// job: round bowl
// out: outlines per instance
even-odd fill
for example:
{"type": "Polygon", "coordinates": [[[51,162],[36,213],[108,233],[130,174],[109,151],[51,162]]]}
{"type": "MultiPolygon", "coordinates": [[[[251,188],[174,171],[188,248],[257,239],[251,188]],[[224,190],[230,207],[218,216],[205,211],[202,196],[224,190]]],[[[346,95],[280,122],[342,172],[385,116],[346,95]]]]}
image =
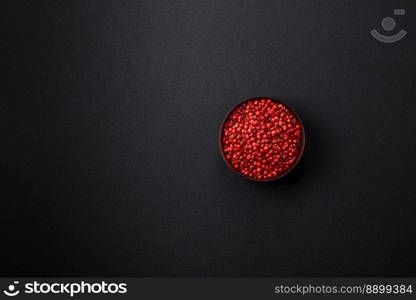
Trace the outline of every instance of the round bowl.
{"type": "Polygon", "coordinates": [[[294,109],[282,101],[268,97],[255,97],[244,100],[240,103],[236,105],[227,113],[220,126],[218,138],[218,142],[220,153],[225,163],[229,169],[241,177],[252,181],[261,182],[267,182],[276,180],[281,178],[288,174],[297,166],[303,155],[305,146],[305,131],[304,126],[301,119],[294,109]],[[275,103],[280,104],[287,108],[290,112],[297,120],[301,127],[300,129],[302,134],[301,141],[301,145],[299,151],[297,155],[294,163],[286,170],[278,174],[274,177],[265,179],[259,179],[247,176],[234,168],[227,159],[224,152],[223,145],[223,139],[224,127],[226,122],[232,113],[238,108],[245,103],[249,101],[261,100],[263,99],[268,100],[268,99],[275,103]]]}

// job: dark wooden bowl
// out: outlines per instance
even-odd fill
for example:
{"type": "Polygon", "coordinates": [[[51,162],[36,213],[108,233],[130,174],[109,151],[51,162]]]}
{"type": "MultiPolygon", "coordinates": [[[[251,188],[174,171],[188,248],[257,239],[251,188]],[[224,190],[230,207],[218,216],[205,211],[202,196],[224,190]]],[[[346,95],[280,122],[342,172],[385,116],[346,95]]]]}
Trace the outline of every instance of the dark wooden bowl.
{"type": "Polygon", "coordinates": [[[285,103],[279,100],[268,97],[253,97],[255,98],[250,98],[234,106],[227,114],[223,120],[220,127],[218,138],[218,143],[220,152],[223,159],[228,168],[241,177],[252,181],[263,182],[273,181],[283,177],[289,173],[297,166],[303,155],[306,140],[305,135],[305,131],[304,126],[301,119],[294,109],[285,103]],[[223,131],[225,123],[229,117],[232,112],[241,105],[249,101],[258,100],[262,99],[269,99],[275,103],[284,105],[295,117],[301,126],[302,135],[301,146],[299,153],[294,164],[290,168],[283,172],[279,174],[275,177],[266,179],[257,179],[249,177],[237,171],[228,161],[225,156],[222,143],[223,131]]]}

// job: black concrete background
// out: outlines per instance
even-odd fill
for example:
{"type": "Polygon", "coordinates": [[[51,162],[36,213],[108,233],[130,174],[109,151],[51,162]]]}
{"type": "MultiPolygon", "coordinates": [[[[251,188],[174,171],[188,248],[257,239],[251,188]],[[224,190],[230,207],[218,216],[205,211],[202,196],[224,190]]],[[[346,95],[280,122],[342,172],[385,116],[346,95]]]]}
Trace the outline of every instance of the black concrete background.
{"type": "Polygon", "coordinates": [[[416,68],[416,5],[414,1],[286,0],[260,1],[3,1],[0,10],[0,38],[1,81],[0,98],[1,138],[0,231],[1,235],[0,276],[416,276],[416,270],[415,123],[416,68]],[[228,171],[217,150],[217,131],[223,117],[232,106],[251,96],[267,96],[283,99],[301,115],[307,130],[307,145],[302,163],[289,178],[264,184],[247,181],[228,171]],[[383,33],[379,22],[387,16],[392,16],[409,34],[397,44],[383,44],[370,37],[369,30],[376,28],[383,33]],[[394,8],[406,8],[406,16],[393,16],[394,8]]]}

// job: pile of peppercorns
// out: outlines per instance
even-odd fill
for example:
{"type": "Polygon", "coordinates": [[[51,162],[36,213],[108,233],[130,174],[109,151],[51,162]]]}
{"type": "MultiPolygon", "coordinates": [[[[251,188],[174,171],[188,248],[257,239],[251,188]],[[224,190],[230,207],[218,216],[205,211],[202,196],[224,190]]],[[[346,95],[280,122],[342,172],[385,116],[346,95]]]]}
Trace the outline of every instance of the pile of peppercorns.
{"type": "Polygon", "coordinates": [[[244,102],[235,108],[228,116],[223,126],[221,136],[221,145],[224,157],[232,168],[245,177],[256,180],[271,180],[281,175],[297,163],[298,159],[301,154],[303,139],[303,132],[301,123],[288,107],[281,103],[270,99],[259,99],[244,102]]]}

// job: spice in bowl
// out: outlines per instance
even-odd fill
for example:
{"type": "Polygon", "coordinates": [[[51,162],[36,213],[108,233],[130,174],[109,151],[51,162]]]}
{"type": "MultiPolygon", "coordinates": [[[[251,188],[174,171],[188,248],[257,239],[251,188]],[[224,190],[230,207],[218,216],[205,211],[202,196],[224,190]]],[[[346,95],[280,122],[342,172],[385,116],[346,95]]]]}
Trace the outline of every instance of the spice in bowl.
{"type": "Polygon", "coordinates": [[[220,135],[220,151],[227,165],[234,171],[243,177],[251,180],[260,181],[269,181],[277,179],[287,174],[294,168],[299,161],[303,153],[305,138],[304,129],[301,121],[298,115],[290,108],[285,104],[280,101],[269,98],[254,98],[245,101],[234,108],[227,116],[222,125],[220,135]]]}

